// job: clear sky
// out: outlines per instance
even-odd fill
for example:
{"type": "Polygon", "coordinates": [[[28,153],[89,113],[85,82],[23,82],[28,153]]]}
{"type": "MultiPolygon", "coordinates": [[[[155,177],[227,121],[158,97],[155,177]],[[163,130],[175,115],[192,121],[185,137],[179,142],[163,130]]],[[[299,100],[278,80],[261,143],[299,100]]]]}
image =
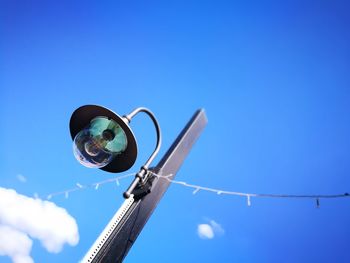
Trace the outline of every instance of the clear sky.
{"type": "MultiPolygon", "coordinates": [[[[15,189],[19,194],[31,197],[36,193],[42,200],[50,193],[74,187],[76,183],[87,184],[107,179],[117,175],[83,167],[74,159],[68,126],[71,113],[83,104],[102,104],[122,115],[139,106],[149,107],[156,115],[161,125],[164,139],[160,156],[164,153],[196,109],[205,108],[209,121],[208,125],[179,172],[177,179],[191,183],[228,190],[257,193],[316,194],[346,193],[350,191],[350,27],[349,4],[339,1],[24,1],[1,0],[0,5],[0,121],[0,188],[15,189]]],[[[221,195],[201,191],[194,195],[191,189],[172,184],[124,262],[245,262],[249,263],[300,262],[350,262],[349,242],[350,199],[322,200],[317,210],[314,200],[274,199],[252,199],[249,208],[245,198],[221,195]],[[204,240],[197,232],[198,224],[205,224],[214,229],[214,237],[204,240]],[[221,226],[218,230],[213,227],[213,222],[221,226]]],[[[30,235],[33,245],[30,255],[37,263],[78,262],[123,201],[122,194],[132,179],[124,179],[119,186],[111,184],[70,194],[68,199],[58,195],[50,200],[58,206],[65,208],[78,224],[80,241],[76,246],[65,245],[60,254],[49,253],[36,238],[30,235]]],[[[137,171],[153,149],[156,136],[151,122],[140,114],[131,124],[138,141],[139,153],[135,166],[123,174],[137,171]]],[[[10,263],[10,258],[0,256],[0,263],[10,263]]]]}

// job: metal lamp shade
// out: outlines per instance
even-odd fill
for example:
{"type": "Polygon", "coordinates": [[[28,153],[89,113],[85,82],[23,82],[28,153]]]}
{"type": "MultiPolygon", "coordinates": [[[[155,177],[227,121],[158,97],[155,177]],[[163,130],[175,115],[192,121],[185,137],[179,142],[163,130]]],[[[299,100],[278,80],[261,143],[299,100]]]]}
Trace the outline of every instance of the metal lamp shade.
{"type": "Polygon", "coordinates": [[[126,149],[122,152],[118,154],[105,166],[100,168],[101,169],[108,172],[116,173],[125,171],[132,167],[135,162],[137,155],[137,146],[135,138],[132,131],[127,123],[118,115],[112,111],[108,109],[101,106],[95,105],[85,105],[75,110],[71,117],[70,122],[70,130],[71,136],[73,140],[79,132],[83,130],[88,126],[89,126],[92,120],[98,117],[105,117],[117,123],[124,132],[126,136],[127,140],[127,144],[126,149]]]}

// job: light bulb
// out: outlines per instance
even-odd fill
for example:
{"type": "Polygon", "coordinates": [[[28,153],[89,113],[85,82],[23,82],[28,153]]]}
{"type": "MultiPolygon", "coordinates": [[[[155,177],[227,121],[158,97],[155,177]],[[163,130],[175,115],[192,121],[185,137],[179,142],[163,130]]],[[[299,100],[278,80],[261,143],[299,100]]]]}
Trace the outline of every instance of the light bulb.
{"type": "Polygon", "coordinates": [[[90,125],[81,131],[75,136],[73,144],[73,151],[76,158],[83,165],[90,168],[101,168],[106,166],[113,160],[115,156],[122,153],[127,148],[127,138],[122,128],[114,121],[104,117],[95,117],[90,123],[90,125]]]}

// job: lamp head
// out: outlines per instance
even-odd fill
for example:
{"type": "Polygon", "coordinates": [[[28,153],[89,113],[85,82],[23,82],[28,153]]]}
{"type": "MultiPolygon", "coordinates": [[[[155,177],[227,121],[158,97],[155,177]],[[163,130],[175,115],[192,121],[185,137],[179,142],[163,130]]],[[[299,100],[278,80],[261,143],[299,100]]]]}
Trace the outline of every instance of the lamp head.
{"type": "Polygon", "coordinates": [[[85,166],[92,168],[99,168],[106,171],[115,173],[127,170],[134,164],[137,154],[137,146],[135,138],[130,128],[124,119],[108,109],[97,105],[86,105],[77,109],[72,115],[70,122],[70,130],[73,141],[73,149],[76,159],[85,166]]]}

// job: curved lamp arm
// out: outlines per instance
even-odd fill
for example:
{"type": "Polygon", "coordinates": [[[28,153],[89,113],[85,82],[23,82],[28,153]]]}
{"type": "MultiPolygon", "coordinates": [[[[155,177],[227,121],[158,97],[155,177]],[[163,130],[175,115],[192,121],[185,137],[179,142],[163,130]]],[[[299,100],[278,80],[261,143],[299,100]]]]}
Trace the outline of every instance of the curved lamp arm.
{"type": "Polygon", "coordinates": [[[160,150],[162,137],[161,136],[161,130],[157,120],[153,113],[148,109],[143,107],[139,107],[141,108],[137,108],[127,115],[123,116],[124,119],[129,123],[130,123],[132,118],[136,115],[141,112],[146,113],[151,119],[152,120],[155,127],[157,136],[157,140],[155,149],[152,154],[147,161],[141,168],[139,172],[136,174],[135,178],[125,193],[123,194],[124,198],[129,198],[129,197],[131,193],[140,181],[143,182],[145,178],[144,177],[147,173],[149,166],[156,156],[159,151],[160,150]]]}

